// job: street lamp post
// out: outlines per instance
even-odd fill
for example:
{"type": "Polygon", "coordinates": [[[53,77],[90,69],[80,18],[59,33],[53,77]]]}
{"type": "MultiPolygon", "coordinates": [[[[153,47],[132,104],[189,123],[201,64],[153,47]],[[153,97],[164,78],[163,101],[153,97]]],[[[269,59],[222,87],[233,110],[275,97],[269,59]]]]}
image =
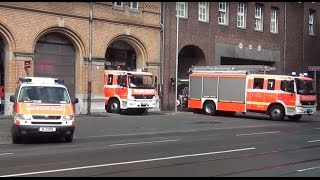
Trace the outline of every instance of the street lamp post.
{"type": "Polygon", "coordinates": [[[94,3],[90,2],[89,17],[89,59],[88,76],[88,90],[87,107],[87,114],[90,115],[91,113],[91,100],[92,82],[92,30],[93,12],[93,4],[94,3]]]}
{"type": "Polygon", "coordinates": [[[177,19],[176,24],[177,22],[176,27],[176,57],[175,70],[176,68],[175,73],[175,114],[177,111],[177,102],[178,94],[177,90],[178,84],[178,55],[179,51],[178,46],[179,40],[178,36],[179,38],[179,16],[178,9],[176,9],[176,17],[177,19]]]}

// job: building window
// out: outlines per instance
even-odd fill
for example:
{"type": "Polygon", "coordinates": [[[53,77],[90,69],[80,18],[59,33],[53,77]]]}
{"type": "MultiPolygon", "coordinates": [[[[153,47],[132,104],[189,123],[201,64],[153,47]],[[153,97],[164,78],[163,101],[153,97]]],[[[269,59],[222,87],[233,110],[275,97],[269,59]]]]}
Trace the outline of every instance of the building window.
{"type": "Polygon", "coordinates": [[[131,9],[138,10],[138,2],[130,2],[129,5],[130,10],[131,9]]]}
{"type": "Polygon", "coordinates": [[[263,31],[263,18],[262,5],[260,4],[256,4],[255,9],[255,24],[254,29],[257,31],[263,31]]]}
{"type": "Polygon", "coordinates": [[[272,7],[271,9],[271,13],[270,28],[270,32],[273,33],[278,33],[278,8],[272,7]]]}
{"type": "Polygon", "coordinates": [[[226,2],[219,2],[219,12],[218,23],[222,25],[227,25],[228,23],[228,3],[226,2]]]}
{"type": "Polygon", "coordinates": [[[239,2],[238,6],[237,19],[237,27],[242,28],[246,28],[246,8],[245,4],[246,6],[245,2],[239,2]]]}
{"type": "Polygon", "coordinates": [[[113,2],[113,6],[118,7],[123,7],[123,2],[113,2]]]}
{"type": "Polygon", "coordinates": [[[315,35],[315,10],[310,9],[309,12],[309,35],[315,35]]]}
{"type": "Polygon", "coordinates": [[[198,7],[198,19],[199,21],[203,21],[208,22],[209,20],[209,2],[199,2],[198,7]]]}
{"type": "Polygon", "coordinates": [[[188,11],[187,6],[187,2],[178,2],[177,1],[176,6],[178,12],[178,16],[181,18],[187,18],[187,9],[188,11]]]}

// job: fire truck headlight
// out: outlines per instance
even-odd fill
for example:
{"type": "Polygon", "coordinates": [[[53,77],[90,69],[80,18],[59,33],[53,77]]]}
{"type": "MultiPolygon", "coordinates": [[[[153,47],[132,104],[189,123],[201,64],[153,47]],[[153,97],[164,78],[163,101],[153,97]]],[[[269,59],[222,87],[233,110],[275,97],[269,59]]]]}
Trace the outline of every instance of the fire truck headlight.
{"type": "Polygon", "coordinates": [[[72,115],[66,115],[68,116],[63,116],[62,120],[66,120],[66,121],[70,120],[74,120],[74,116],[72,115]]]}
{"type": "Polygon", "coordinates": [[[130,96],[129,95],[128,100],[134,100],[136,98],[134,96],[130,96]]]}
{"type": "Polygon", "coordinates": [[[15,119],[24,120],[31,120],[31,118],[32,116],[28,114],[17,114],[15,118],[15,119]]]}

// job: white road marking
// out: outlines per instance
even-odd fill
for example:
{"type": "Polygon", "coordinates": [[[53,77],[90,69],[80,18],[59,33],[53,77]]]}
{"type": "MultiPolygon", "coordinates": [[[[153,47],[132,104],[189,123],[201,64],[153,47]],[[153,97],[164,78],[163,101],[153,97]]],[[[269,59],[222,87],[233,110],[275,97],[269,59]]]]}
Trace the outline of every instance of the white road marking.
{"type": "Polygon", "coordinates": [[[307,142],[310,142],[308,143],[319,142],[320,140],[312,140],[307,142]]]}
{"type": "Polygon", "coordinates": [[[144,133],[126,134],[120,134],[106,135],[94,136],[78,137],[75,138],[79,139],[93,138],[104,137],[111,137],[124,136],[128,136],[145,135],[163,134],[170,133],[179,133],[196,132],[202,131],[219,130],[233,129],[250,128],[265,127],[269,126],[273,126],[288,125],[286,124],[279,124],[275,125],[265,125],[247,126],[240,126],[224,128],[215,128],[205,129],[193,130],[175,131],[164,131],[156,132],[144,133]]]}
{"type": "Polygon", "coordinates": [[[316,169],[320,168],[320,166],[315,166],[317,167],[313,167],[304,169],[296,170],[299,172],[303,172],[304,171],[316,169]]]}
{"type": "Polygon", "coordinates": [[[168,140],[156,141],[144,142],[130,143],[116,144],[112,144],[107,146],[120,146],[131,145],[146,144],[158,143],[167,142],[172,142],[182,140],[180,139],[175,139],[173,140],[168,140]]]}
{"type": "Polygon", "coordinates": [[[11,155],[15,153],[0,153],[0,156],[5,155],[11,155]]]}
{"type": "Polygon", "coordinates": [[[160,161],[165,160],[182,158],[189,157],[201,156],[208,155],[219,154],[233,152],[235,152],[244,151],[257,149],[254,147],[250,147],[248,148],[236,149],[223,151],[209,152],[205,153],[191,154],[176,156],[166,157],[160,158],[148,159],[132,161],[123,162],[104,164],[97,165],[85,166],[78,167],[59,169],[53,170],[39,171],[23,173],[15,174],[4,175],[0,176],[1,177],[8,177],[21,176],[30,175],[41,174],[57,172],[68,171],[76,170],[93,168],[104,167],[120,165],[132,164],[137,163],[147,162],[156,161],[160,161]]]}
{"type": "Polygon", "coordinates": [[[281,131],[274,131],[272,132],[261,132],[257,133],[243,134],[236,134],[236,136],[243,136],[254,135],[267,134],[278,133],[281,131]]]}
{"type": "Polygon", "coordinates": [[[320,129],[320,128],[314,128],[316,129],[320,129]]]}

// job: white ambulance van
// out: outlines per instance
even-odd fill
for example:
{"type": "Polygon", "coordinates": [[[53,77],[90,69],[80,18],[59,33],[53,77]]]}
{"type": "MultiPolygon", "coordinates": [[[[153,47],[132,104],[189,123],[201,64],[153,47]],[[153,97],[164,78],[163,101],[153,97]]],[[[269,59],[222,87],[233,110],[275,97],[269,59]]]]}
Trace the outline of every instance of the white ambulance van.
{"type": "Polygon", "coordinates": [[[67,142],[73,142],[73,135],[75,128],[75,117],[74,106],[78,101],[77,97],[71,100],[67,89],[65,85],[63,85],[64,81],[55,78],[37,77],[21,77],[14,95],[10,96],[10,101],[13,102],[12,123],[11,127],[12,141],[14,143],[20,143],[23,136],[36,135],[52,135],[62,137],[64,137],[67,142]]]}

